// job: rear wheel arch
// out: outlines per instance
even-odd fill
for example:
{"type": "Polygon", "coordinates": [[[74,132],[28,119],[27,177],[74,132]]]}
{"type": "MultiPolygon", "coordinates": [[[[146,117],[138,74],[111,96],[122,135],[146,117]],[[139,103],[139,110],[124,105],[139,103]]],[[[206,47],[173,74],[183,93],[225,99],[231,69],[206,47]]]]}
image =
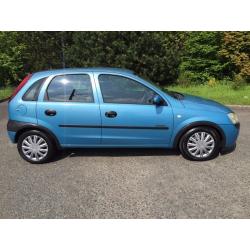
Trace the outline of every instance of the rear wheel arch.
{"type": "Polygon", "coordinates": [[[20,136],[24,133],[28,131],[34,130],[43,132],[44,133],[50,138],[56,148],[59,149],[61,148],[60,144],[58,140],[54,134],[49,130],[48,129],[38,125],[34,124],[30,125],[27,125],[21,128],[16,132],[15,139],[15,143],[17,143],[20,136]]]}
{"type": "Polygon", "coordinates": [[[199,127],[203,127],[210,128],[214,129],[218,133],[220,137],[221,143],[220,147],[223,147],[225,144],[225,135],[222,129],[216,124],[212,122],[208,122],[204,121],[205,122],[201,121],[203,122],[196,122],[189,124],[181,129],[177,134],[175,137],[173,145],[175,149],[179,147],[179,143],[183,135],[188,131],[194,128],[199,127]]]}

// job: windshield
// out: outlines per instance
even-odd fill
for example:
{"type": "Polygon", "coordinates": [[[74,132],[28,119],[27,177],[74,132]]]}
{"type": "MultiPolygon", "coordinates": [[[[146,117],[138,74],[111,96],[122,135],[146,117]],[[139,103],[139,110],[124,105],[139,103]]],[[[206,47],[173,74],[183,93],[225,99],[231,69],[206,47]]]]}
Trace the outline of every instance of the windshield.
{"type": "Polygon", "coordinates": [[[184,95],[178,92],[168,90],[167,88],[162,87],[148,79],[146,79],[142,77],[139,78],[141,78],[145,81],[148,82],[160,90],[166,93],[172,97],[176,99],[180,100],[184,99],[184,95]]]}
{"type": "Polygon", "coordinates": [[[140,78],[149,83],[158,89],[165,92],[164,88],[155,83],[150,80],[150,79],[139,76],[140,78]]]}

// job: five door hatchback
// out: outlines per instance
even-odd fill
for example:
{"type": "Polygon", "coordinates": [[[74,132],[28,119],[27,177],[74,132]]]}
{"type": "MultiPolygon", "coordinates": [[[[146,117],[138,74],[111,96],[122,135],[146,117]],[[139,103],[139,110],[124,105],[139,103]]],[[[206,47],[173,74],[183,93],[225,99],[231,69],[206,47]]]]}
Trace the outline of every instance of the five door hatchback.
{"type": "Polygon", "coordinates": [[[184,157],[194,160],[206,160],[214,158],[222,149],[227,150],[233,148],[239,132],[239,123],[235,114],[228,108],[212,101],[173,92],[165,92],[129,71],[120,69],[104,68],[93,68],[91,69],[69,69],[39,72],[32,75],[25,79],[9,103],[9,114],[8,131],[10,139],[17,144],[20,155],[26,160],[32,163],[42,163],[48,161],[53,155],[54,151],[61,148],[114,147],[125,147],[176,148],[180,150],[184,157]]]}

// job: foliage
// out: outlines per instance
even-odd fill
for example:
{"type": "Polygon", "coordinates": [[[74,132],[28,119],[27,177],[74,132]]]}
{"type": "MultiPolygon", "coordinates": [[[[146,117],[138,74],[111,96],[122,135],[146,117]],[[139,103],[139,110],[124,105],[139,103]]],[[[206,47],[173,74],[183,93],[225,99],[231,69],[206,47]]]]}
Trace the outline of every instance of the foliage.
{"type": "Polygon", "coordinates": [[[234,80],[232,84],[232,86],[235,90],[239,89],[245,85],[246,85],[246,81],[244,79],[241,74],[237,74],[236,76],[235,74],[234,80]]]}
{"type": "Polygon", "coordinates": [[[246,81],[250,82],[250,32],[0,32],[0,83],[6,86],[10,84],[17,84],[27,73],[50,69],[68,67],[96,67],[100,66],[128,68],[134,71],[145,78],[162,85],[176,83],[187,86],[196,83],[202,83],[211,86],[220,84],[222,79],[234,80],[234,89],[240,88],[246,81]]]}
{"type": "Polygon", "coordinates": [[[185,53],[182,59],[182,63],[180,65],[180,79],[189,79],[189,82],[198,83],[203,83],[209,81],[210,78],[222,79],[227,68],[227,64],[222,62],[218,53],[220,48],[221,40],[221,32],[189,32],[188,37],[185,43],[185,53]]]}
{"type": "Polygon", "coordinates": [[[218,81],[217,82],[215,78],[210,78],[207,83],[207,84],[209,87],[213,87],[217,85],[218,81]]]}
{"type": "Polygon", "coordinates": [[[68,62],[68,66],[89,67],[95,66],[118,67],[130,69],[143,76],[153,81],[161,84],[175,81],[178,76],[178,66],[180,62],[180,56],[182,49],[184,35],[180,32],[75,32],[73,35],[73,43],[66,51],[68,62]]]}
{"type": "Polygon", "coordinates": [[[63,32],[19,32],[18,41],[25,44],[24,59],[23,63],[25,73],[31,72],[50,69],[59,68],[63,68],[62,55],[63,57],[62,39],[66,40],[64,39],[67,33],[63,32]]]}
{"type": "Polygon", "coordinates": [[[13,87],[9,86],[5,86],[7,87],[0,88],[0,100],[10,97],[13,92],[13,87]]]}
{"type": "Polygon", "coordinates": [[[245,79],[246,81],[250,82],[250,32],[224,32],[223,37],[223,41],[221,50],[219,52],[221,56],[225,58],[226,61],[230,64],[231,68],[231,69],[236,76],[235,77],[236,82],[240,83],[241,82],[245,79]]]}
{"type": "Polygon", "coordinates": [[[0,86],[4,85],[6,86],[11,83],[15,82],[19,80],[19,73],[22,69],[23,65],[23,54],[25,49],[25,45],[22,43],[18,43],[17,39],[18,37],[18,32],[0,32],[0,86]]]}

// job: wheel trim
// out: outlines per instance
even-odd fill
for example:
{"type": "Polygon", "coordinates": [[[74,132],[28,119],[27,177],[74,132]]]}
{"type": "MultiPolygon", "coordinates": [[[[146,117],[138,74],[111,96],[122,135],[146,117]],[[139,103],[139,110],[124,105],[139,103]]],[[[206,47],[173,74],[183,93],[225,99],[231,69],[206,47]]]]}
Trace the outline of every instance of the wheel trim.
{"type": "Polygon", "coordinates": [[[193,156],[197,158],[205,158],[211,155],[214,150],[215,146],[215,142],[214,138],[210,133],[206,132],[202,131],[204,132],[197,132],[190,136],[187,142],[187,149],[189,153],[193,156]]]}
{"type": "Polygon", "coordinates": [[[41,136],[37,135],[30,135],[23,139],[22,146],[22,151],[25,157],[33,161],[40,161],[46,157],[48,153],[48,145],[47,143],[41,136]]]}

